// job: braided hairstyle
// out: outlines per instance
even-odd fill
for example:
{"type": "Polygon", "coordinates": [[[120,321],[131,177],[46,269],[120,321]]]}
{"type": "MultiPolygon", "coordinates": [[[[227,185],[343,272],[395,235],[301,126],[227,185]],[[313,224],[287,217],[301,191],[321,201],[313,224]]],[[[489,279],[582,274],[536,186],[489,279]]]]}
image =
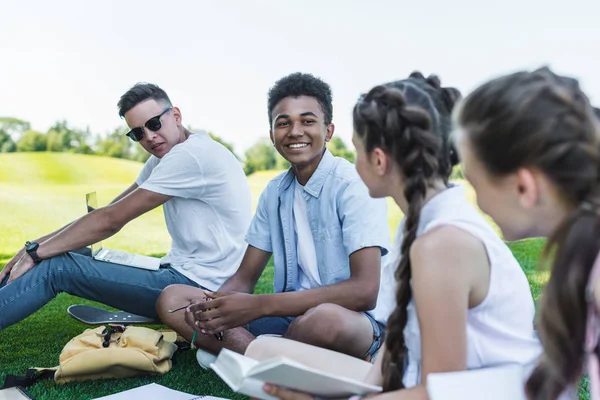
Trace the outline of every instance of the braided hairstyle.
{"type": "Polygon", "coordinates": [[[459,90],[452,88],[442,88],[436,75],[425,78],[420,72],[414,72],[406,79],[375,87],[360,99],[353,109],[354,131],[363,142],[367,153],[378,147],[389,153],[398,164],[404,180],[404,195],[409,205],[405,220],[403,240],[401,246],[401,259],[395,274],[398,283],[396,295],[397,306],[388,321],[386,344],[388,351],[382,365],[385,391],[403,388],[402,380],[407,354],[403,332],[407,322],[407,307],[412,296],[410,284],[411,270],[409,251],[415,239],[420,215],[428,188],[437,180],[441,179],[447,183],[452,168],[458,161],[454,147],[448,139],[451,128],[451,113],[455,103],[460,97],[459,90]]]}
{"type": "Polygon", "coordinates": [[[457,111],[456,122],[476,156],[492,176],[504,176],[521,168],[535,168],[544,173],[556,187],[564,200],[573,210],[549,239],[543,257],[543,262],[553,262],[551,277],[543,293],[538,328],[545,353],[525,386],[530,399],[556,399],[568,386],[576,383],[582,373],[587,311],[585,291],[591,269],[600,249],[600,218],[597,211],[600,201],[599,181],[600,177],[600,146],[598,123],[588,99],[581,90],[576,80],[556,75],[547,67],[531,72],[519,72],[493,80],[481,86],[466,98],[457,111]]]}

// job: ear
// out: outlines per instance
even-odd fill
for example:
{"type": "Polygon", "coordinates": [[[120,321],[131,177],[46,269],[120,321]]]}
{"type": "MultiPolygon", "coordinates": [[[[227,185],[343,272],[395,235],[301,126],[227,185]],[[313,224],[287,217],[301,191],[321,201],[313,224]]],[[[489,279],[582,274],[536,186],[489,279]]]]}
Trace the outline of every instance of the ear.
{"type": "Polygon", "coordinates": [[[275,145],[274,137],[273,132],[272,130],[269,130],[269,137],[273,145],[275,145]]]}
{"type": "Polygon", "coordinates": [[[180,109],[177,107],[173,107],[172,112],[176,122],[177,126],[181,126],[182,124],[182,115],[180,109]]]}
{"type": "Polygon", "coordinates": [[[540,183],[538,180],[539,177],[530,169],[526,168],[520,168],[516,173],[517,192],[519,204],[525,209],[531,209],[538,203],[540,194],[540,183]]]}
{"type": "Polygon", "coordinates": [[[370,154],[370,162],[374,169],[375,174],[378,176],[384,176],[388,171],[390,167],[390,160],[388,155],[382,148],[375,147],[370,154]]]}
{"type": "Polygon", "coordinates": [[[330,123],[326,128],[325,142],[329,142],[334,134],[335,126],[333,123],[330,123]]]}

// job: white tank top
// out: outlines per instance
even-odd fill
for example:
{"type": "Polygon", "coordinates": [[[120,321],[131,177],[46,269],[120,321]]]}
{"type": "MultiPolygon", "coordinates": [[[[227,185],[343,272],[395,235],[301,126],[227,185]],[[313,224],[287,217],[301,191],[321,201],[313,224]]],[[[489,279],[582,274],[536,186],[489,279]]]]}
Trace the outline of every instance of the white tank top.
{"type": "MultiPolygon", "coordinates": [[[[432,198],[424,205],[420,217],[417,237],[432,229],[441,225],[452,225],[469,233],[483,242],[491,265],[489,291],[484,300],[477,306],[468,311],[467,322],[467,369],[474,369],[506,363],[530,364],[536,362],[541,352],[541,347],[533,328],[535,308],[528,282],[523,271],[509,249],[483,217],[466,199],[464,188],[457,185],[443,191],[432,198]]],[[[412,387],[421,383],[421,338],[414,300],[408,304],[408,318],[404,333],[408,354],[408,364],[403,380],[406,387],[412,387]]],[[[403,220],[398,228],[394,249],[399,249],[402,240],[403,220]]]]}

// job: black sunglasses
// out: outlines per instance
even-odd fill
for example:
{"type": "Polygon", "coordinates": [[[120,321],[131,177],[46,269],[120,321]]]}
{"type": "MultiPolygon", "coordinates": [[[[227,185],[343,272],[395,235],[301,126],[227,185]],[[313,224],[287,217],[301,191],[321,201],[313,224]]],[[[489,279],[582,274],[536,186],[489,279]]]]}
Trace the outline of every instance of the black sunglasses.
{"type": "MultiPolygon", "coordinates": [[[[156,116],[149,119],[144,125],[148,129],[155,132],[161,129],[162,125],[160,119],[163,115],[170,111],[174,107],[170,107],[165,109],[162,113],[156,116]]],[[[137,142],[141,141],[144,137],[144,129],[141,127],[136,127],[129,131],[126,135],[133,141],[137,142]]]]}

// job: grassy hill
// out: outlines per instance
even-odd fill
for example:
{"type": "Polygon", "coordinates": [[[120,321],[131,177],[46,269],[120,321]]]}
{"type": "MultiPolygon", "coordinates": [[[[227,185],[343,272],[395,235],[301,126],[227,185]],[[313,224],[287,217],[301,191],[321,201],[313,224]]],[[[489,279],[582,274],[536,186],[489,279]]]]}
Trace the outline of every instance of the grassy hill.
{"type": "MultiPolygon", "coordinates": [[[[97,192],[100,205],[105,205],[134,182],[142,167],[142,163],[105,157],[63,153],[1,153],[0,158],[0,229],[4,232],[0,236],[0,259],[11,255],[22,246],[25,240],[36,238],[59,228],[81,216],[86,212],[84,194],[91,191],[97,192]]],[[[105,244],[126,250],[140,251],[146,254],[155,254],[167,252],[170,243],[161,209],[156,209],[129,224],[115,238],[107,240],[105,244]],[[144,232],[143,240],[140,240],[139,232],[144,232]]]]}
{"type": "Polygon", "coordinates": [[[41,185],[128,185],[136,178],[141,168],[142,163],[127,160],[98,156],[64,153],[36,152],[38,153],[0,153],[0,184],[41,185]]]}

